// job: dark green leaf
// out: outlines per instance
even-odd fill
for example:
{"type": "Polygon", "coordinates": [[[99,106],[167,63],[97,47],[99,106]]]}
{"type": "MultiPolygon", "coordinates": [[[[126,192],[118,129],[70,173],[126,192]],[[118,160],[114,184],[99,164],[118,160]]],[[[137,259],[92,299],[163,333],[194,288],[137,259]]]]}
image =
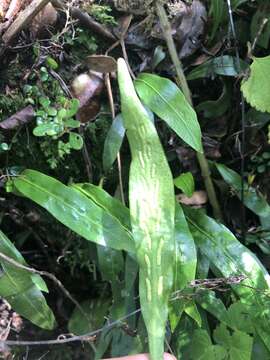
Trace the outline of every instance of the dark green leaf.
{"type": "Polygon", "coordinates": [[[189,104],[181,91],[171,80],[150,74],[141,73],[135,81],[136,90],[144,104],[148,107],[170,126],[177,134],[181,138],[188,144],[197,151],[202,152],[201,137],[201,133],[200,128],[195,111],[193,109],[189,104]]]}
{"type": "MultiPolygon", "coordinates": [[[[228,55],[224,55],[210,60],[199,66],[198,66],[187,75],[187,80],[193,80],[206,77],[212,77],[216,74],[226,76],[238,76],[239,72],[237,68],[237,63],[236,58],[228,55]]],[[[245,70],[247,68],[247,64],[242,60],[240,61],[241,71],[245,70]]]]}
{"type": "Polygon", "coordinates": [[[81,192],[81,193],[89,198],[111,215],[120,221],[121,224],[129,230],[131,229],[130,220],[130,216],[129,209],[122,204],[119,200],[113,197],[101,188],[101,187],[88,183],[81,184],[73,184],[72,187],[81,192]]]}
{"type": "Polygon", "coordinates": [[[15,187],[20,193],[34,201],[43,207],[47,210],[62,223],[86,239],[97,243],[98,244],[111,247],[115,249],[134,252],[134,243],[131,234],[113,217],[109,213],[105,211],[88,198],[76,190],[66,186],[57,180],[33,170],[25,170],[20,176],[13,181],[15,187]]]}
{"type": "Polygon", "coordinates": [[[216,33],[225,16],[226,16],[226,6],[225,2],[218,0],[213,0],[211,1],[210,14],[211,14],[213,18],[213,23],[212,21],[210,40],[214,39],[216,33]]]}
{"type": "Polygon", "coordinates": [[[120,150],[123,140],[125,133],[125,129],[123,125],[123,121],[120,113],[113,121],[113,122],[107,134],[104,145],[103,154],[103,167],[105,172],[106,172],[111,168],[113,164],[116,159],[117,155],[120,150]]]}
{"type": "Polygon", "coordinates": [[[250,360],[252,350],[253,338],[247,334],[239,331],[234,331],[232,336],[224,324],[222,324],[214,330],[214,337],[215,341],[227,350],[230,359],[237,360],[250,360]]]}
{"type": "Polygon", "coordinates": [[[198,211],[187,208],[185,208],[186,216],[195,241],[197,245],[204,254],[224,277],[242,275],[247,277],[240,285],[233,286],[233,290],[237,293],[240,298],[241,302],[252,317],[256,318],[256,323],[254,323],[257,332],[270,350],[270,342],[265,330],[269,328],[270,324],[270,311],[268,298],[262,295],[262,293],[269,291],[270,281],[268,273],[253,253],[240,243],[226,227],[220,224],[198,211]]]}
{"type": "MultiPolygon", "coordinates": [[[[245,183],[244,186],[244,204],[252,211],[259,216],[262,222],[267,224],[269,222],[270,212],[270,206],[262,195],[258,194],[254,188],[245,183]]],[[[225,182],[229,184],[234,190],[237,196],[241,201],[241,189],[242,185],[241,176],[237,173],[231,169],[222,164],[215,164],[220,174],[223,178],[225,182]]]]}
{"type": "Polygon", "coordinates": [[[227,352],[224,347],[223,347],[219,345],[213,345],[211,341],[211,339],[206,330],[197,329],[194,333],[192,338],[192,342],[190,348],[190,359],[195,360],[226,360],[227,358],[227,352]]]}
{"type": "Polygon", "coordinates": [[[76,307],[69,320],[68,327],[69,331],[77,335],[83,335],[101,328],[105,321],[105,317],[108,311],[111,304],[111,299],[105,299],[99,298],[101,299],[96,299],[88,300],[82,303],[81,306],[87,316],[87,317],[76,307]]]}
{"type": "MultiPolygon", "coordinates": [[[[3,272],[0,276],[0,295],[4,297],[11,305],[14,310],[38,326],[45,329],[53,329],[55,325],[55,321],[54,316],[51,310],[48,306],[44,297],[43,296],[41,291],[47,291],[46,285],[41,277],[37,275],[16,267],[3,260],[0,260],[3,272]]],[[[10,241],[0,230],[0,252],[13,259],[17,262],[27,266],[26,263],[21,255],[10,241]]]]}
{"type": "Polygon", "coordinates": [[[222,93],[220,97],[216,100],[205,101],[199,104],[196,108],[197,113],[201,113],[202,112],[204,117],[207,118],[216,118],[220,117],[230,108],[231,104],[231,95],[229,86],[225,82],[224,84],[222,93]]]}
{"type": "Polygon", "coordinates": [[[258,7],[256,12],[255,13],[252,18],[250,29],[251,35],[251,42],[253,43],[256,37],[256,44],[266,49],[268,48],[269,41],[270,37],[270,21],[269,23],[270,16],[270,12],[269,5],[268,1],[263,1],[258,7]],[[264,20],[268,20],[263,29],[263,31],[261,31],[261,27],[263,23],[264,20]]]}
{"type": "Polygon", "coordinates": [[[188,227],[183,211],[179,204],[176,204],[175,219],[175,236],[176,252],[175,250],[176,258],[174,286],[174,290],[180,290],[185,288],[188,283],[195,279],[196,269],[197,260],[196,249],[193,238],[188,227]]]}

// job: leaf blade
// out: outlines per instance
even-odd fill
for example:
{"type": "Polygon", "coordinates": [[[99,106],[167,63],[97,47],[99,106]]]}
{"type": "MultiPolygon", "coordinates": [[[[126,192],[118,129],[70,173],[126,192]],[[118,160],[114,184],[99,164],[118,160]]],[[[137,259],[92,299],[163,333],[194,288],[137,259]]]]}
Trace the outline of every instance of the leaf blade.
{"type": "Polygon", "coordinates": [[[148,107],[170,126],[177,134],[181,138],[189,145],[198,152],[202,152],[201,135],[200,127],[197,118],[196,113],[187,101],[181,91],[173,82],[168,79],[157,76],[157,75],[142,73],[137,78],[134,83],[137,92],[144,103],[148,107]]]}

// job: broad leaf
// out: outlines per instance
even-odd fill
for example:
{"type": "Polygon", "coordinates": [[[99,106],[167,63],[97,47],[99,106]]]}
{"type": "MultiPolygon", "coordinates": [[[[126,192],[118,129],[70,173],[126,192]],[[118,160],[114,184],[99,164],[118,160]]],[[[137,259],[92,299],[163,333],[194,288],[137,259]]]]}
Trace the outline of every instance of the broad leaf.
{"type": "Polygon", "coordinates": [[[247,313],[245,308],[240,301],[233,303],[227,310],[226,308],[221,300],[216,296],[215,292],[211,291],[205,291],[197,294],[195,298],[196,302],[204,309],[217,319],[222,323],[234,330],[238,330],[247,333],[254,333],[255,330],[252,321],[251,316],[247,313]]]}
{"type": "Polygon", "coordinates": [[[236,360],[250,360],[252,351],[253,338],[247,334],[239,331],[236,331],[231,335],[229,331],[223,323],[217,328],[216,328],[213,334],[215,341],[226,349],[229,355],[229,359],[236,360]]]}
{"type": "Polygon", "coordinates": [[[81,236],[100,245],[112,247],[117,250],[124,250],[134,252],[134,244],[131,234],[122,226],[118,220],[113,217],[106,211],[105,211],[95,203],[75,189],[66,186],[57,180],[34,170],[26,170],[18,177],[13,180],[14,187],[23,195],[29,198],[46,209],[62,223],[81,236]]]}
{"type": "MultiPolygon", "coordinates": [[[[13,309],[39,327],[46,329],[53,329],[55,325],[55,321],[54,316],[51,310],[48,306],[44,297],[40,289],[45,290],[47,289],[46,285],[40,276],[34,275],[27,271],[16,267],[3,260],[0,260],[3,271],[0,277],[0,296],[4,297],[9,302],[13,309]]],[[[7,256],[24,265],[27,265],[20,253],[17,250],[7,237],[0,231],[0,251],[7,256]]]]}
{"type": "Polygon", "coordinates": [[[155,127],[145,109],[137,96],[126,64],[123,59],[118,59],[118,81],[121,98],[121,107],[123,118],[132,155],[129,178],[129,199],[132,231],[136,247],[136,253],[140,268],[139,288],[140,292],[140,302],[143,316],[148,333],[150,358],[154,360],[163,360],[165,331],[168,314],[168,303],[173,281],[174,231],[175,209],[174,189],[172,175],[155,127]]]}
{"type": "Polygon", "coordinates": [[[201,134],[200,127],[197,118],[196,113],[187,101],[181,91],[171,80],[150,74],[141,73],[135,81],[136,90],[144,104],[149,108],[170,126],[177,134],[181,138],[194,149],[202,153],[201,134]]]}
{"type": "Polygon", "coordinates": [[[107,172],[112,166],[117,157],[117,155],[120,150],[123,140],[125,133],[125,128],[124,128],[121,114],[119,114],[113,121],[113,122],[108,132],[104,143],[103,156],[103,167],[105,172],[107,172]]]}
{"type": "Polygon", "coordinates": [[[211,341],[211,339],[206,330],[196,329],[192,337],[192,342],[190,346],[190,359],[193,360],[226,360],[227,358],[227,352],[224,347],[223,347],[219,345],[213,345],[211,341]]]}
{"type": "Polygon", "coordinates": [[[270,66],[270,56],[259,58],[253,57],[253,62],[250,67],[250,73],[248,79],[242,81],[241,89],[246,100],[250,105],[254,107],[258,110],[262,112],[270,112],[270,84],[269,80],[270,66]]]}
{"type": "Polygon", "coordinates": [[[84,183],[80,184],[75,184],[71,186],[79,191],[98,205],[111,215],[120,221],[123,226],[130,230],[131,229],[130,220],[130,216],[129,209],[122,204],[119,200],[113,197],[101,188],[101,187],[88,183],[84,183]]]}

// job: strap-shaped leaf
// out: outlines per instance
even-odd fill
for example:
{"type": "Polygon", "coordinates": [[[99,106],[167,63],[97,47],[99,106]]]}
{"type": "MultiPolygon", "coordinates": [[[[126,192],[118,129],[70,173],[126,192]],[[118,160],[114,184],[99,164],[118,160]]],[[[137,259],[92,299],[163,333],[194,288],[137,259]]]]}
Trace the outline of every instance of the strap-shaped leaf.
{"type": "Polygon", "coordinates": [[[121,107],[123,118],[132,155],[132,160],[130,168],[129,187],[129,196],[132,231],[136,247],[137,258],[140,266],[140,302],[145,323],[148,331],[150,355],[151,360],[163,360],[165,329],[168,313],[168,302],[173,280],[174,230],[175,205],[173,179],[156,130],[147,112],[137,96],[124,59],[118,59],[118,80],[121,98],[121,107]]]}
{"type": "Polygon", "coordinates": [[[184,214],[180,204],[176,204],[175,217],[175,240],[176,252],[175,250],[176,258],[175,276],[174,285],[174,290],[180,290],[185,288],[191,281],[195,279],[196,272],[197,258],[196,248],[192,234],[191,234],[184,214]]]}
{"type": "Polygon", "coordinates": [[[66,186],[57,180],[34,170],[25,170],[19,177],[14,179],[13,183],[16,189],[23,195],[29,198],[46,209],[56,218],[62,223],[86,239],[101,245],[108,246],[118,250],[124,250],[134,252],[134,243],[131,234],[122,226],[118,220],[113,217],[95,203],[78,191],[70,187],[66,186]]]}
{"type": "Polygon", "coordinates": [[[196,113],[186,99],[181,91],[171,80],[150,74],[141,73],[135,81],[136,90],[144,104],[149,108],[170,126],[177,134],[177,135],[198,152],[202,152],[201,135],[200,127],[198,122],[196,113]]]}
{"type": "MultiPolygon", "coordinates": [[[[35,275],[33,279],[33,275],[25,270],[16,267],[3,260],[0,260],[3,271],[2,275],[0,277],[0,296],[4,297],[9,302],[13,309],[39,327],[46,329],[53,329],[55,325],[55,321],[54,316],[51,310],[48,306],[44,297],[40,289],[47,289],[42,277],[35,275]]],[[[22,256],[8,238],[7,238],[0,229],[0,251],[7,256],[24,265],[27,265],[22,256]]]]}
{"type": "Polygon", "coordinates": [[[270,325],[270,301],[267,295],[270,288],[270,277],[266,270],[254,254],[237,240],[233,234],[223,225],[218,223],[201,212],[189,208],[185,208],[185,212],[192,234],[197,245],[202,252],[221,273],[225,277],[240,275],[246,276],[246,279],[240,284],[232,287],[239,297],[241,301],[253,318],[256,318],[255,326],[258,334],[262,339],[269,350],[270,348],[270,340],[266,330],[270,325]]]}
{"type": "Polygon", "coordinates": [[[125,133],[125,129],[123,125],[123,122],[121,114],[118,114],[114,120],[108,132],[104,143],[103,156],[103,167],[105,172],[109,170],[113,164],[117,157],[117,155],[120,150],[123,140],[125,133]]]}
{"type": "Polygon", "coordinates": [[[99,206],[105,210],[109,213],[114,217],[119,220],[122,225],[129,230],[131,229],[130,222],[130,216],[129,209],[122,204],[119,200],[113,197],[100,187],[94,185],[90,183],[83,183],[81,184],[73,184],[72,187],[82,192],[86,196],[96,203],[99,206]]]}

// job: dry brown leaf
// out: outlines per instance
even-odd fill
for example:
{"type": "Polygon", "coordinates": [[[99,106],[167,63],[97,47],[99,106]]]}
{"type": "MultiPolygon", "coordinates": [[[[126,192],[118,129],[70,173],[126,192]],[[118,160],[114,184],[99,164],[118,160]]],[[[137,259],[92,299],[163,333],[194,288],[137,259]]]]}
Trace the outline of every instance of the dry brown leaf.
{"type": "Polygon", "coordinates": [[[16,128],[21,125],[23,125],[31,121],[34,117],[35,113],[33,108],[30,104],[28,106],[19,111],[8,118],[0,122],[0,128],[6,130],[12,130],[16,128]]]}
{"type": "Polygon", "coordinates": [[[101,73],[108,73],[115,72],[117,68],[117,64],[116,60],[113,57],[104,55],[91,55],[86,58],[86,62],[91,71],[95,71],[101,73]]]}
{"type": "Polygon", "coordinates": [[[200,207],[201,207],[206,204],[208,200],[207,195],[208,194],[204,191],[200,190],[199,191],[195,191],[191,197],[189,197],[185,196],[187,195],[181,194],[176,195],[177,200],[181,203],[185,205],[200,207]]]}
{"type": "Polygon", "coordinates": [[[50,3],[48,3],[35,17],[32,21],[31,25],[30,26],[30,30],[34,38],[38,38],[38,37],[42,36],[44,31],[48,30],[53,27],[57,20],[57,12],[53,5],[50,3]]]}

